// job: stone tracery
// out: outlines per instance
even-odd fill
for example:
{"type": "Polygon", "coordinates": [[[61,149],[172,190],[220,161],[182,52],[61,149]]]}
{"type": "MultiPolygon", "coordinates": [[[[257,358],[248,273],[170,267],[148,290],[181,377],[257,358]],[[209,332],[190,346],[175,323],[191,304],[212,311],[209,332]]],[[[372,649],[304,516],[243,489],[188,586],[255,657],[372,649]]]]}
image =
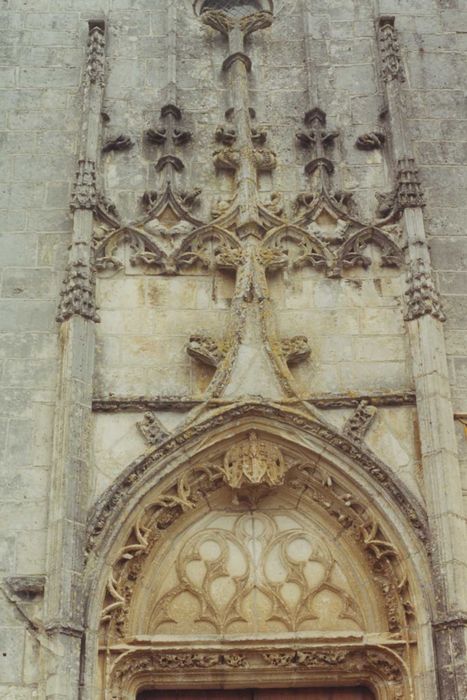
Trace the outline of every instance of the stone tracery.
{"type": "MultiPolygon", "coordinates": [[[[267,382],[274,388],[266,399],[299,397],[288,363],[308,358],[307,337],[280,338],[274,326],[268,274],[272,270],[310,266],[336,278],[354,266],[368,267],[373,259],[364,252],[371,244],[380,249],[382,266],[402,265],[401,234],[395,225],[402,206],[421,206],[415,169],[406,167],[384,216],[365,225],[353,214],[349,194],[332,188],[334,165],[328,153],[339,133],[325,129],[326,114],[313,108],[304,119],[310,130],[297,134],[300,145],[314,150],[313,158],[305,167],[311,188],[297,197],[295,216],[288,220],[276,199],[265,206],[257,189],[258,178],[276,168],[276,154],[266,146],[266,131],[252,127],[247,82],[252,63],[245,52],[244,37],[271,25],[272,17],[268,11],[238,16],[205,7],[200,19],[228,39],[230,52],[222,67],[230,80],[234,109],[228,126],[217,130],[214,138],[223,145],[214,155],[215,167],[229,171],[235,193],[214,213],[215,219],[206,223],[192,214],[200,190],[189,192],[177,186],[177,178],[185,165],[178,151],[192,139],[190,131],[173,126],[181,119],[180,109],[169,102],[162,111],[168,123],[147,129],[146,140],[163,151],[156,163],[163,187],[143,194],[145,213],[128,224],[120,221],[116,208],[97,192],[94,164],[79,171],[73,201],[77,207],[95,211],[94,268],[105,275],[132,266],[166,275],[179,275],[188,270],[235,270],[236,284],[229,325],[222,341],[199,334],[190,336],[188,353],[216,368],[205,402],[223,396],[237,402],[241,385],[235,373],[243,347],[253,345],[273,371],[267,382]]],[[[344,676],[356,662],[362,679],[368,670],[395,685],[383,698],[410,698],[404,661],[388,661],[391,641],[415,643],[410,631],[415,610],[403,556],[362,496],[315,464],[290,464],[279,449],[253,432],[212,463],[189,465],[178,481],[141,509],[128,537],[111,566],[102,618],[107,653],[114,639],[126,644],[135,593],[152,551],[179,521],[228,486],[238,490],[237,497],[255,505],[265,494],[250,488],[282,486],[334,521],[342,538],[348,537],[365,557],[375,596],[382,598],[385,619],[378,651],[366,642],[364,649],[326,649],[322,641],[318,648],[264,653],[261,662],[274,667],[317,669],[336,666],[344,676]]],[[[342,618],[364,628],[362,612],[347,589],[330,580],[335,560],[323,544],[312,561],[325,569],[324,579],[311,586],[304,580],[302,568],[285,553],[283,557],[295,585],[301,580],[300,601],[289,609],[272,581],[259,582],[276,606],[274,614],[290,632],[300,631],[300,623],[313,621],[313,598],[325,587],[344,602],[342,618]]],[[[137,673],[142,674],[161,668],[256,668],[259,663],[238,650],[176,654],[140,647],[107,669],[117,690],[137,673]]],[[[171,622],[168,600],[196,589],[186,571],[199,557],[205,535],[193,535],[177,562],[179,581],[154,603],[156,612],[150,616],[150,633],[171,622]]],[[[215,631],[223,634],[232,622],[242,618],[240,590],[234,591],[235,604],[221,611],[198,585],[198,604],[215,631]]],[[[237,533],[209,535],[222,552],[207,568],[207,578],[216,579],[212,572],[224,575],[229,563],[225,541],[233,548],[245,547],[237,533]]],[[[349,439],[328,435],[355,456],[367,423],[360,421],[364,408],[344,431],[349,439]]],[[[151,445],[166,446],[172,437],[161,431],[153,415],[139,428],[151,445]]],[[[370,458],[367,464],[373,476],[398,499],[398,490],[370,458]]],[[[188,433],[197,429],[198,408],[187,420],[188,433]]],[[[402,66],[391,63],[387,75],[397,78],[402,66]]],[[[117,490],[114,503],[110,495],[106,508],[122,504],[117,490]]],[[[245,576],[243,594],[255,586],[245,576]]],[[[183,444],[187,435],[180,431],[173,439],[183,444]]],[[[70,312],[87,316],[77,303],[70,312]]],[[[91,535],[99,537],[99,518],[91,535]]],[[[409,520],[418,521],[414,510],[409,520]]],[[[315,424],[324,433],[327,426],[315,424]]],[[[391,39],[391,51],[398,47],[391,39]]]]}

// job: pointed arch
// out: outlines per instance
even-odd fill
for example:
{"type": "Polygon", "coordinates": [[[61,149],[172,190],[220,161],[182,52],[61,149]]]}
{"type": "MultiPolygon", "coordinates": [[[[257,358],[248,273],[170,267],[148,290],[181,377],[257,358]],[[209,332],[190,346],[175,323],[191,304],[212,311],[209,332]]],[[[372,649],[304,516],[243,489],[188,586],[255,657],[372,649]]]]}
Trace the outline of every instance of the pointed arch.
{"type": "MultiPolygon", "coordinates": [[[[247,403],[212,412],[206,419],[184,430],[134,462],[97,503],[88,525],[87,598],[87,625],[92,631],[87,657],[89,674],[95,663],[99,616],[117,646],[139,632],[134,620],[143,619],[158,605],[155,586],[151,606],[133,612],[138,580],[152,561],[152,571],[162,571],[156,550],[162,541],[171,542],[177,527],[191,543],[187,551],[193,552],[196,532],[192,527],[213,528],[205,518],[216,510],[218,501],[232,491],[232,454],[243,454],[237,468],[243,469],[248,436],[254,431],[266,451],[276,455],[277,474],[269,473],[267,478],[290,512],[303,511],[303,517],[318,519],[329,534],[329,541],[340,540],[361,559],[361,575],[368,578],[368,595],[378,597],[383,603],[380,621],[363,625],[358,651],[365,655],[375,652],[365,635],[382,633],[386,641],[392,637],[399,645],[415,644],[418,629],[426,623],[430,613],[429,576],[426,519],[422,506],[411,496],[391,470],[369,451],[318,420],[292,408],[247,403]]],[[[251,474],[235,475],[235,486],[250,485],[244,490],[234,490],[240,500],[250,498],[252,482],[261,490],[265,482],[251,474]]],[[[147,641],[133,653],[154,658],[155,669],[164,650],[147,641]]],[[[122,684],[133,682],[134,670],[122,676],[115,659],[111,673],[118,676],[122,684]]],[[[368,621],[371,606],[365,612],[345,613],[344,617],[368,621]]],[[[159,602],[167,607],[171,595],[181,595],[185,589],[180,585],[159,602]]],[[[356,609],[363,603],[349,602],[345,603],[356,609]]],[[[341,595],[334,583],[330,582],[332,592],[341,595]]],[[[301,630],[296,624],[290,628],[293,634],[301,630]]],[[[400,665],[398,673],[410,678],[400,665]]],[[[356,654],[357,650],[351,645],[348,654],[356,654]]],[[[394,697],[379,691],[378,697],[394,697]]],[[[254,488],[254,501],[261,494],[254,488]]],[[[225,664],[220,657],[213,664],[225,664]]],[[[368,681],[362,672],[360,680],[368,681]]],[[[104,628],[103,639],[109,638],[104,628]]],[[[310,533],[314,526],[304,528],[310,533]]]]}

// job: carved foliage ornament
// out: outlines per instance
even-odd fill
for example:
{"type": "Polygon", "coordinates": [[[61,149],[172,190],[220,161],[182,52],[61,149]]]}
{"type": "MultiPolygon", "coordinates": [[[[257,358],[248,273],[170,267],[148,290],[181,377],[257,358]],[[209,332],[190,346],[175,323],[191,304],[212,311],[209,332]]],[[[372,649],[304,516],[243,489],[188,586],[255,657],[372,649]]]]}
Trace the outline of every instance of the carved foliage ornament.
{"type": "Polygon", "coordinates": [[[71,198],[70,206],[72,210],[81,209],[94,209],[97,203],[96,174],[96,169],[95,162],[90,160],[80,160],[78,164],[78,168],[76,172],[75,181],[71,198]]]}
{"type": "Polygon", "coordinates": [[[99,320],[95,298],[95,274],[92,268],[85,261],[78,259],[68,265],[60,294],[61,298],[56,319],[58,322],[62,322],[70,318],[75,315],[79,315],[86,319],[98,322],[99,320]]]}
{"type": "Polygon", "coordinates": [[[285,460],[277,445],[261,439],[255,434],[250,434],[248,439],[228,450],[223,459],[217,463],[195,467],[185,473],[171,486],[141,512],[125,545],[119,552],[111,569],[101,621],[111,625],[112,635],[124,636],[135,583],[139,578],[146,557],[165,530],[183,513],[205,503],[204,496],[226,483],[236,488],[246,485],[277,485],[283,481],[285,473],[294,466],[293,477],[288,481],[291,487],[308,495],[319,508],[324,509],[364,549],[375,583],[380,586],[386,607],[389,631],[397,633],[407,625],[407,619],[413,612],[404,561],[393,544],[389,542],[375,518],[348,488],[341,485],[322,468],[306,465],[300,467],[285,460]]]}
{"type": "Polygon", "coordinates": [[[251,402],[225,410],[221,413],[197,424],[191,426],[147,455],[142,456],[133,463],[123,476],[116,481],[90,517],[87,532],[87,552],[94,550],[110,516],[117,510],[130,491],[159,460],[171,454],[181,446],[189,443],[194,439],[207,435],[209,431],[245,417],[261,416],[270,420],[279,420],[291,427],[325,442],[351,458],[387,492],[388,496],[394,499],[412,526],[418,538],[427,546],[428,542],[427,526],[425,516],[419,505],[411,500],[387,469],[375,456],[329,427],[310,421],[309,417],[290,410],[286,411],[276,406],[265,406],[251,402]]]}
{"type": "Polygon", "coordinates": [[[208,9],[201,13],[201,22],[227,36],[234,28],[238,27],[245,37],[254,32],[271,26],[273,19],[272,13],[268,11],[262,11],[254,12],[238,19],[227,13],[221,10],[214,10],[208,9]]]}
{"type": "Polygon", "coordinates": [[[425,315],[430,315],[441,321],[445,321],[446,319],[442,306],[440,296],[432,277],[430,267],[421,257],[410,263],[407,280],[408,287],[405,293],[406,303],[406,307],[405,320],[413,320],[419,318],[425,315]]]}
{"type": "Polygon", "coordinates": [[[95,26],[90,29],[88,41],[88,48],[86,72],[86,76],[91,84],[96,84],[102,87],[104,86],[105,64],[105,37],[103,27],[95,26]]]}
{"type": "Polygon", "coordinates": [[[147,411],[141,421],[137,422],[137,427],[144,438],[147,444],[156,446],[169,437],[169,433],[162,426],[155,413],[151,411],[147,411]]]}
{"type": "Polygon", "coordinates": [[[345,423],[343,431],[345,435],[350,437],[358,442],[362,441],[364,437],[375,417],[377,409],[367,401],[363,400],[359,404],[353,415],[345,423]]]}
{"type": "Polygon", "coordinates": [[[394,25],[394,17],[383,17],[380,19],[379,34],[379,39],[382,69],[382,77],[385,82],[396,80],[401,82],[405,81],[404,70],[402,64],[400,47],[397,30],[394,25]]]}
{"type": "Polygon", "coordinates": [[[174,651],[161,649],[136,649],[126,652],[116,661],[111,673],[112,698],[121,698],[125,689],[131,687],[132,682],[139,677],[164,670],[168,672],[186,669],[201,670],[209,668],[230,669],[256,669],[259,674],[269,676],[283,669],[295,673],[299,672],[306,673],[306,679],[315,677],[321,681],[330,672],[353,683],[371,681],[376,688],[382,683],[391,685],[391,694],[387,697],[393,700],[404,700],[410,696],[407,684],[404,660],[400,655],[401,649],[389,649],[382,646],[340,644],[338,648],[334,646],[315,646],[305,645],[292,649],[286,646],[266,652],[255,648],[231,648],[220,653],[211,649],[174,651]],[[310,671],[317,676],[309,676],[310,671]]]}

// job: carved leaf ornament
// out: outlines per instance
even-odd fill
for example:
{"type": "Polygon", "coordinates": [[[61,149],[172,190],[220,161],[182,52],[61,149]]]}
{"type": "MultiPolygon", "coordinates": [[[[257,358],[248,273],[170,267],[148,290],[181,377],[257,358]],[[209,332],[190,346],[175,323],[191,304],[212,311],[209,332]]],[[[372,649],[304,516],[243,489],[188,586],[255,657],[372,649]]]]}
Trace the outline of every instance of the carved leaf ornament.
{"type": "MultiPolygon", "coordinates": [[[[375,518],[350,490],[330,477],[324,468],[298,464],[285,457],[280,447],[251,430],[247,437],[227,450],[221,460],[190,469],[140,513],[126,543],[118,553],[110,572],[101,621],[108,626],[112,637],[124,637],[135,588],[144,571],[146,558],[163,536],[164,532],[186,512],[205,504],[205,496],[227,485],[241,495],[243,489],[274,487],[288,480],[282,487],[306,493],[320,511],[329,515],[360,547],[368,563],[369,573],[384,600],[389,631],[396,633],[404,629],[414,612],[405,565],[394,544],[389,541],[375,518]]],[[[203,546],[205,531],[196,534],[184,545],[176,565],[177,577],[154,609],[151,625],[154,629],[174,619],[173,601],[184,593],[197,600],[197,619],[203,620],[213,629],[220,631],[248,616],[248,600],[255,575],[254,586],[266,596],[269,608],[267,619],[279,620],[287,629],[297,629],[317,614],[313,601],[319,599],[322,592],[340,599],[340,614],[361,628],[363,620],[356,602],[339,577],[335,578],[335,564],[326,543],[309,541],[310,534],[296,534],[297,526],[282,533],[264,513],[258,513],[261,523],[261,557],[252,564],[246,553],[252,549],[246,542],[245,519],[239,518],[238,525],[221,533],[211,532],[209,541],[216,544],[203,546]],[[314,582],[306,581],[307,564],[292,553],[304,547],[321,572],[314,582]],[[268,556],[273,556],[284,574],[280,583],[268,574],[268,556]],[[216,589],[228,576],[231,596],[218,605],[216,589]],[[204,575],[190,578],[194,563],[203,559],[204,575]],[[284,598],[284,587],[293,587],[293,605],[284,598]],[[235,570],[229,562],[231,556],[244,562],[235,570]],[[215,552],[204,560],[200,553],[208,547],[215,552]]]]}

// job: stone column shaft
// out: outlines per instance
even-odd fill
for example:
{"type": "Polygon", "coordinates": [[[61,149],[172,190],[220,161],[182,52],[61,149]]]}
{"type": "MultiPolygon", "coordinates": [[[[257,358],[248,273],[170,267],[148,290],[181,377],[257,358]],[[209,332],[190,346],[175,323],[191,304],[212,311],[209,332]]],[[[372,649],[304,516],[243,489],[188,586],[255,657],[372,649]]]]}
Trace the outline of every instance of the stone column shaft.
{"type": "Polygon", "coordinates": [[[85,526],[89,495],[91,422],[95,335],[94,325],[97,320],[94,272],[92,266],[91,246],[93,230],[93,210],[97,201],[96,178],[104,81],[104,23],[90,21],[87,60],[84,73],[82,123],[76,180],[72,196],[73,227],[69,258],[57,320],[61,323],[59,334],[61,353],[54,431],[52,475],[50,484],[49,529],[47,559],[47,580],[45,600],[45,621],[51,644],[46,664],[47,678],[44,695],[49,700],[73,700],[79,696],[79,671],[83,629],[82,577],[84,565],[85,526]]]}
{"type": "Polygon", "coordinates": [[[452,700],[464,700],[467,696],[466,652],[467,592],[467,528],[463,511],[461,477],[456,448],[456,441],[444,336],[442,325],[444,318],[438,293],[433,282],[430,257],[423,217],[423,197],[406,123],[401,85],[405,78],[393,17],[380,17],[378,27],[382,74],[385,89],[397,177],[396,195],[407,237],[407,250],[409,265],[406,318],[413,361],[413,374],[415,383],[426,500],[432,538],[432,555],[436,616],[433,627],[435,646],[437,655],[439,698],[452,700]]]}

